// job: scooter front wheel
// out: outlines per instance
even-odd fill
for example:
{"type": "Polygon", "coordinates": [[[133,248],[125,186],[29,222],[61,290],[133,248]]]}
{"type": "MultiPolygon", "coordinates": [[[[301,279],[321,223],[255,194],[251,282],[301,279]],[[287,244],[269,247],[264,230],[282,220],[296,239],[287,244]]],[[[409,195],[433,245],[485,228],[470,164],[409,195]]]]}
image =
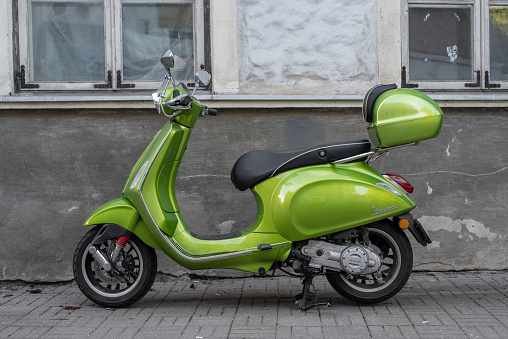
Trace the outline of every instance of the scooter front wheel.
{"type": "Polygon", "coordinates": [[[382,281],[376,278],[373,274],[361,275],[349,275],[343,272],[334,272],[328,271],[326,275],[327,279],[333,288],[340,294],[347,299],[362,304],[372,304],[381,302],[390,298],[399,292],[404,286],[408,280],[411,273],[413,262],[413,257],[411,245],[405,233],[399,228],[389,223],[389,221],[380,221],[366,226],[369,236],[370,246],[380,257],[382,261],[381,271],[382,281]]]}
{"type": "MultiPolygon", "coordinates": [[[[154,282],[157,270],[157,259],[155,250],[142,242],[139,238],[132,234],[126,245],[120,253],[117,261],[109,271],[105,270],[99,261],[88,252],[92,242],[101,227],[97,226],[86,233],[76,248],[73,260],[73,269],[76,282],[81,291],[92,301],[105,307],[112,307],[117,308],[126,307],[141,299],[149,290],[154,282]]],[[[104,255],[111,253],[115,245],[116,238],[112,238],[99,245],[94,246],[104,255]]]]}

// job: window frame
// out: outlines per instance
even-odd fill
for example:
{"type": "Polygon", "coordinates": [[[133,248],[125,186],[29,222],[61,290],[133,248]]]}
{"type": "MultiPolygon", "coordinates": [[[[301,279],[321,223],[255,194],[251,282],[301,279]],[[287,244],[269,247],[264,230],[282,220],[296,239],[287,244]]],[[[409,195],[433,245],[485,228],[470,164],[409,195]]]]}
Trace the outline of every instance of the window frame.
{"type": "MultiPolygon", "coordinates": [[[[165,0],[112,0],[116,3],[136,3],[157,4],[161,3],[168,4],[194,4],[193,8],[194,34],[194,68],[195,72],[199,69],[201,65],[205,65],[205,39],[204,32],[205,28],[204,19],[204,5],[203,0],[175,0],[171,1],[165,0]]],[[[123,82],[123,54],[122,19],[122,6],[116,6],[113,10],[114,20],[116,28],[114,37],[114,47],[115,71],[113,74],[115,86],[118,85],[117,80],[120,73],[120,82],[123,82]]],[[[160,79],[149,81],[138,81],[126,80],[126,83],[133,85],[135,89],[151,89],[158,88],[165,74],[161,74],[160,79]]],[[[178,81],[195,81],[192,79],[174,79],[178,81]]]]}
{"type": "MultiPolygon", "coordinates": [[[[147,81],[127,81],[128,85],[123,82],[122,16],[122,3],[140,3],[155,4],[159,3],[170,4],[193,4],[194,66],[196,71],[203,65],[209,65],[206,59],[206,47],[205,0],[111,0],[93,1],[103,3],[104,9],[104,43],[105,61],[104,78],[96,81],[33,81],[33,47],[30,34],[31,30],[30,7],[31,0],[18,0],[18,20],[19,58],[20,76],[22,85],[20,91],[92,91],[123,90],[127,89],[136,90],[152,90],[159,87],[161,80],[147,81]]],[[[82,0],[37,0],[37,2],[82,2],[82,0]]],[[[160,79],[163,79],[165,74],[161,74],[160,79]]],[[[188,81],[192,79],[176,79],[188,81]]]]}
{"type": "Polygon", "coordinates": [[[481,13],[480,0],[458,0],[452,1],[430,0],[408,0],[403,2],[401,29],[402,33],[401,41],[402,45],[402,68],[401,72],[402,82],[402,87],[423,89],[428,90],[470,90],[479,89],[481,84],[477,83],[479,71],[481,70],[481,42],[480,35],[481,31],[480,22],[481,13]],[[418,5],[422,7],[437,8],[441,7],[446,8],[450,8],[453,6],[461,6],[470,5],[472,9],[472,45],[473,72],[471,80],[440,80],[432,81],[411,79],[411,71],[409,67],[409,7],[413,5],[418,5]]]}
{"type": "Polygon", "coordinates": [[[484,14],[483,18],[484,22],[482,33],[483,47],[483,53],[482,57],[484,62],[484,68],[482,71],[482,87],[486,89],[508,89],[508,80],[496,80],[490,81],[490,76],[491,71],[490,66],[490,6],[500,6],[508,8],[508,1],[494,0],[487,0],[482,2],[482,10],[484,14]],[[490,72],[487,75],[486,72],[490,72]]]}

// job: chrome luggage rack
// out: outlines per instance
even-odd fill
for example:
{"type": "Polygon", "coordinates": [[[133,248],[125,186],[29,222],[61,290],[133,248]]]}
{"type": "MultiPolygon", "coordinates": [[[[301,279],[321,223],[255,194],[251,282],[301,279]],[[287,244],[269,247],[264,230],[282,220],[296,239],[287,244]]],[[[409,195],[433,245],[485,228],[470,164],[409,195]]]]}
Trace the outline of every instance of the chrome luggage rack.
{"type": "Polygon", "coordinates": [[[338,163],[344,163],[356,160],[367,157],[367,158],[366,162],[369,164],[381,157],[389,153],[389,151],[400,148],[408,146],[418,146],[420,142],[413,142],[407,144],[399,145],[386,148],[377,148],[368,152],[360,154],[350,157],[342,159],[333,162],[331,162],[335,164],[338,163]]]}

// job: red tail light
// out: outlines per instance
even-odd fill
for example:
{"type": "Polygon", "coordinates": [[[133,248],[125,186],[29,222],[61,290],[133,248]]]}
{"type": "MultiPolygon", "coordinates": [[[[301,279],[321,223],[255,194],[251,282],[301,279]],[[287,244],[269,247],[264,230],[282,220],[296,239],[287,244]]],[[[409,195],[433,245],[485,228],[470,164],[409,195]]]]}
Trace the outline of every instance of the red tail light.
{"type": "Polygon", "coordinates": [[[414,189],[412,185],[405,179],[401,176],[397,174],[394,174],[388,173],[384,175],[385,177],[386,178],[390,180],[399,186],[407,192],[410,193],[412,193],[414,189]]]}

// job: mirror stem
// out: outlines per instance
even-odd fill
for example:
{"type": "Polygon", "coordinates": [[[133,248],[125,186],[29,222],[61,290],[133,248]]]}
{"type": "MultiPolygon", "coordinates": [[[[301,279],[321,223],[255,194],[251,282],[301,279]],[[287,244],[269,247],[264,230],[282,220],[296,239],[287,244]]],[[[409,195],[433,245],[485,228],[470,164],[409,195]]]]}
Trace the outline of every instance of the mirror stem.
{"type": "Polygon", "coordinates": [[[195,85],[192,93],[191,94],[192,98],[193,97],[196,91],[200,84],[200,82],[198,78],[195,83],[195,85]]]}

